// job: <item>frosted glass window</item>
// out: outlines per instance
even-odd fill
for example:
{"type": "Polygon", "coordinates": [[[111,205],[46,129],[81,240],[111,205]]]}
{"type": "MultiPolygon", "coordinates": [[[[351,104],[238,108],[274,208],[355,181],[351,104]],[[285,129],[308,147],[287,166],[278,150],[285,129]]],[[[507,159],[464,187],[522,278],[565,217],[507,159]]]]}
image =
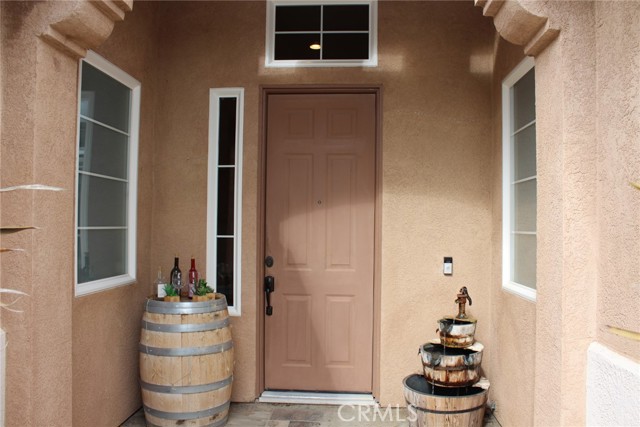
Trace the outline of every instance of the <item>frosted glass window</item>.
{"type": "Polygon", "coordinates": [[[121,227],[126,230],[127,222],[127,218],[128,186],[126,181],[122,181],[83,174],[79,174],[78,179],[78,194],[82,196],[78,200],[78,227],[121,227]]]}
{"type": "Polygon", "coordinates": [[[514,84],[512,89],[513,99],[513,124],[514,130],[518,130],[527,124],[535,120],[535,74],[534,69],[530,69],[516,84],[514,84]]]}
{"type": "Polygon", "coordinates": [[[536,235],[525,235],[521,234],[514,236],[513,252],[518,255],[514,257],[514,264],[513,281],[533,289],[536,288],[536,235]]]}
{"type": "Polygon", "coordinates": [[[513,192],[514,219],[513,232],[527,232],[534,233],[536,229],[536,208],[537,194],[536,196],[537,187],[535,179],[531,179],[513,185],[513,192]]]}
{"type": "Polygon", "coordinates": [[[126,249],[127,243],[127,230],[123,229],[80,229],[78,232],[78,240],[77,245],[82,247],[82,251],[81,255],[86,258],[83,262],[79,262],[78,279],[78,283],[85,283],[108,278],[125,274],[127,270],[126,249]],[[100,262],[90,262],[95,259],[100,262]]]}
{"type": "Polygon", "coordinates": [[[535,123],[532,124],[514,135],[513,154],[514,179],[517,180],[525,179],[536,175],[536,128],[535,123]]]}
{"type": "MultiPolygon", "coordinates": [[[[225,295],[229,308],[229,313],[236,316],[241,314],[241,235],[242,166],[243,88],[220,88],[210,90],[210,117],[208,173],[207,228],[207,280],[216,291],[225,295]]],[[[287,25],[292,26],[296,22],[288,22],[287,25]]]]}
{"type": "Polygon", "coordinates": [[[89,103],[81,104],[81,115],[89,117],[98,121],[104,124],[126,132],[129,128],[131,96],[131,89],[125,85],[101,71],[87,62],[82,62],[82,91],[84,95],[93,95],[95,102],[89,103]],[[99,99],[96,103],[97,96],[99,99]]]}
{"type": "Polygon", "coordinates": [[[535,72],[533,59],[527,58],[508,75],[503,82],[502,100],[503,114],[503,289],[534,301],[536,297],[537,235],[537,176],[536,143],[535,86],[535,72]]]}
{"type": "Polygon", "coordinates": [[[137,147],[140,93],[140,83],[108,61],[90,51],[80,65],[76,207],[76,295],[82,295],[126,284],[134,283],[136,275],[136,243],[137,147]]]}

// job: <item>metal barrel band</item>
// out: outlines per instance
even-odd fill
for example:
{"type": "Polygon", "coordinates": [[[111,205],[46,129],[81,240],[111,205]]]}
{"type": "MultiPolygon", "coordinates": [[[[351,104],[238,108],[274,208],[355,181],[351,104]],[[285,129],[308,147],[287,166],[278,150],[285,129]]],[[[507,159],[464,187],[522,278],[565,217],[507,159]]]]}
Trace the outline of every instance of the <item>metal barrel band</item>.
{"type": "Polygon", "coordinates": [[[141,388],[148,391],[167,394],[191,394],[208,392],[217,390],[231,384],[233,380],[233,375],[223,380],[212,383],[199,385],[187,386],[174,386],[160,385],[148,383],[141,380],[140,381],[141,388]]]}
{"type": "Polygon", "coordinates": [[[215,415],[228,409],[230,405],[230,401],[223,404],[206,410],[190,412],[169,412],[157,410],[144,405],[144,411],[150,415],[167,420],[189,420],[209,417],[215,415]]]}
{"type": "Polygon", "coordinates": [[[145,310],[150,313],[169,314],[198,314],[214,312],[223,310],[227,308],[226,298],[222,297],[217,299],[201,302],[185,302],[169,303],[151,299],[147,299],[145,305],[145,310]]]}
{"type": "MultiPolygon", "coordinates": [[[[218,311],[220,311],[224,308],[220,308],[216,310],[212,309],[209,305],[204,307],[155,307],[153,308],[147,307],[146,311],[150,313],[163,314],[201,314],[212,313],[218,311]]],[[[174,303],[177,304],[183,304],[181,303],[174,303]]],[[[199,303],[192,303],[195,304],[201,304],[199,303]]]]}
{"type": "Polygon", "coordinates": [[[214,322],[190,324],[163,324],[155,323],[144,320],[142,322],[142,328],[148,330],[156,332],[173,332],[177,333],[184,332],[199,332],[219,329],[229,325],[229,318],[225,316],[225,318],[214,322]]]}
{"type": "MultiPolygon", "coordinates": [[[[213,423],[205,425],[200,426],[202,427],[219,427],[223,426],[227,423],[228,419],[228,415],[223,418],[213,423]]],[[[163,427],[156,424],[146,421],[146,426],[149,427],[163,427]]]]}
{"type": "Polygon", "coordinates": [[[485,406],[484,404],[477,406],[473,408],[457,410],[446,411],[434,410],[418,407],[412,404],[409,405],[419,411],[428,413],[437,414],[447,415],[448,414],[460,414],[477,411],[477,410],[481,409],[485,406]]]}
{"type": "Polygon", "coordinates": [[[467,365],[459,366],[450,366],[430,365],[428,364],[423,362],[423,366],[436,371],[464,371],[476,369],[481,365],[479,363],[478,366],[465,366],[467,365]]]}
{"type": "Polygon", "coordinates": [[[143,344],[139,344],[139,349],[141,353],[158,356],[194,356],[219,353],[233,348],[233,344],[232,341],[227,341],[223,343],[210,346],[200,347],[167,348],[151,347],[143,344]]]}

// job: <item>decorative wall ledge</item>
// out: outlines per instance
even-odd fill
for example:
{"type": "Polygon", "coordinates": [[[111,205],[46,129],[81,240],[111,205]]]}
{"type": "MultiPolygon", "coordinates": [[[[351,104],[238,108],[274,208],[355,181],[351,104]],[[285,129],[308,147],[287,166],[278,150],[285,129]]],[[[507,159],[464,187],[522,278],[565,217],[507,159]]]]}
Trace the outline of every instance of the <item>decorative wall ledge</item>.
{"type": "Polygon", "coordinates": [[[62,2],[68,9],[63,15],[54,22],[50,23],[48,28],[39,36],[44,40],[67,55],[76,58],[85,57],[87,50],[97,47],[109,37],[116,21],[123,21],[126,12],[130,12],[133,7],[133,0],[98,0],[96,1],[78,1],[71,4],[62,2]]]}
{"type": "Polygon", "coordinates": [[[496,29],[503,38],[512,43],[524,46],[524,53],[529,56],[536,56],[542,52],[558,35],[560,30],[552,25],[547,17],[539,16],[532,13],[526,9],[516,0],[474,0],[476,6],[482,7],[484,16],[492,17],[495,25],[496,29]]]}

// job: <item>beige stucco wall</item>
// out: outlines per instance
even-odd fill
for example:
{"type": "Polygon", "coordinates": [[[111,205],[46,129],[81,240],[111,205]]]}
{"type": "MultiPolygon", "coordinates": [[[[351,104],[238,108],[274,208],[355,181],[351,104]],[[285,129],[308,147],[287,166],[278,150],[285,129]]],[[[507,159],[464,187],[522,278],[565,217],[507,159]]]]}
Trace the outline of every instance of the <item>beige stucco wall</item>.
{"type": "Polygon", "coordinates": [[[379,6],[379,66],[375,68],[270,69],[264,68],[265,5],[261,2],[197,2],[178,5],[166,3],[159,6],[159,19],[163,26],[157,68],[163,91],[157,102],[152,265],[169,266],[175,253],[184,261],[194,254],[204,274],[205,241],[208,108],[209,87],[245,87],[243,227],[243,316],[232,319],[236,353],[236,369],[233,400],[247,401],[256,398],[256,314],[263,311],[256,308],[257,205],[258,201],[259,84],[366,84],[383,86],[382,139],[382,273],[381,277],[380,402],[403,404],[401,378],[420,369],[416,353],[419,345],[434,337],[436,322],[442,315],[456,312],[455,295],[460,286],[467,286],[475,302],[470,311],[479,318],[478,339],[489,339],[490,321],[491,156],[490,87],[492,26],[470,2],[381,2],[379,6]],[[454,256],[454,277],[442,276],[442,257],[454,256]]]}
{"type": "MultiPolygon", "coordinates": [[[[559,37],[536,57],[536,74],[538,189],[538,291],[535,307],[535,333],[526,335],[535,339],[535,345],[527,343],[524,337],[513,350],[535,349],[533,380],[533,425],[580,425],[585,423],[585,396],[587,348],[593,340],[600,340],[632,360],[639,360],[640,350],[637,340],[612,334],[607,325],[638,333],[640,326],[637,316],[640,303],[631,296],[637,294],[639,273],[638,204],[636,191],[627,184],[638,175],[638,91],[637,50],[639,9],[637,2],[556,2],[522,1],[527,10],[536,15],[549,18],[547,25],[560,30],[559,37]]],[[[521,332],[522,320],[530,318],[531,310],[515,312],[496,322],[498,337],[510,329],[521,332]]],[[[498,401],[498,419],[506,425],[517,424],[517,408],[510,405],[506,413],[498,401]]],[[[502,306],[497,298],[493,303],[502,306]]],[[[499,385],[494,392],[500,394],[499,385]]]]}
{"type": "Polygon", "coordinates": [[[138,2],[124,21],[116,23],[112,35],[95,51],[141,82],[141,98],[138,169],[137,242],[137,283],[130,285],[73,299],[73,424],[79,426],[109,426],[116,425],[135,412],[141,405],[138,381],[138,348],[143,302],[150,295],[155,272],[150,263],[152,224],[152,201],[154,196],[153,177],[153,159],[155,135],[156,74],[153,65],[156,60],[157,27],[155,17],[155,6],[148,2],[138,2]]]}
{"type": "Polygon", "coordinates": [[[62,192],[42,192],[19,191],[2,194],[1,225],[6,226],[35,226],[39,229],[2,234],[0,247],[23,248],[24,252],[3,253],[0,274],[0,287],[20,290],[28,294],[11,307],[19,312],[0,310],[1,327],[7,332],[7,390],[5,416],[7,426],[38,426],[51,424],[52,413],[59,425],[71,425],[72,393],[60,393],[72,389],[71,346],[73,259],[68,249],[73,247],[74,170],[77,61],[65,56],[35,36],[45,30],[48,23],[41,17],[48,16],[55,20],[77,7],[73,2],[66,3],[57,8],[50,5],[22,2],[1,2],[0,25],[2,80],[1,154],[0,187],[37,183],[64,188],[62,192]]]}
{"type": "MultiPolygon", "coordinates": [[[[594,233],[597,215],[594,189],[596,185],[595,138],[596,123],[594,119],[595,68],[593,2],[549,2],[525,1],[526,13],[533,19],[535,15],[549,18],[547,25],[560,30],[559,37],[535,57],[536,73],[538,231],[537,266],[537,294],[534,317],[528,309],[522,318],[516,311],[497,324],[499,332],[523,325],[522,321],[535,320],[535,334],[526,326],[527,337],[535,339],[535,345],[520,340],[512,354],[525,350],[534,351],[533,366],[527,365],[527,387],[533,382],[533,425],[584,425],[586,349],[595,336],[595,325],[592,314],[596,309],[596,253],[597,237],[594,233]]],[[[498,419],[508,424],[517,422],[517,408],[506,401],[508,412],[501,414],[498,401],[498,419]]]]}
{"type": "Polygon", "coordinates": [[[491,374],[492,391],[491,396],[496,405],[495,415],[503,426],[524,425],[531,425],[533,421],[533,403],[535,359],[536,304],[502,290],[502,107],[501,103],[502,89],[502,81],[524,58],[523,47],[508,43],[497,34],[494,45],[494,62],[492,88],[493,158],[492,216],[492,256],[491,307],[492,314],[491,335],[491,346],[489,356],[483,359],[483,365],[491,374]]]}
{"type": "Polygon", "coordinates": [[[598,115],[598,146],[597,153],[598,175],[597,194],[599,213],[598,225],[599,249],[597,340],[611,349],[636,361],[640,361],[640,342],[614,334],[608,326],[640,332],[640,301],[637,297],[640,293],[640,192],[629,185],[630,181],[640,183],[640,2],[624,2],[596,2],[595,9],[596,28],[597,82],[596,102],[598,115]]]}
{"type": "MultiPolygon", "coordinates": [[[[264,69],[264,3],[255,2],[140,3],[98,51],[143,82],[139,188],[138,284],[82,298],[73,297],[73,190],[60,193],[10,193],[0,196],[2,225],[33,224],[41,229],[2,235],[2,246],[21,247],[28,252],[2,254],[1,285],[30,293],[17,306],[23,313],[0,312],[1,327],[8,331],[7,425],[115,425],[139,406],[136,347],[142,303],[158,263],[167,271],[176,252],[185,261],[194,254],[204,274],[205,248],[207,117],[209,87],[241,86],[245,88],[243,228],[243,315],[233,320],[237,359],[234,400],[252,400],[256,395],[257,263],[259,84],[382,84],[382,207],[380,371],[380,402],[402,403],[401,378],[419,369],[416,346],[432,337],[440,315],[454,312],[453,296],[459,287],[466,284],[475,300],[470,312],[479,319],[478,337],[486,346],[483,368],[493,384],[491,399],[498,402],[498,419],[505,425],[584,425],[586,348],[595,339],[632,360],[640,360],[639,342],[614,334],[609,326],[638,332],[640,257],[640,197],[627,181],[639,181],[639,6],[637,2],[545,2],[525,0],[525,7],[560,29],[560,36],[536,57],[538,132],[538,301],[533,305],[500,290],[499,81],[521,56],[520,49],[496,40],[491,20],[465,2],[380,2],[379,27],[380,67],[369,69],[264,69]],[[454,277],[441,276],[442,256],[454,256],[454,277]]],[[[74,9],[86,26],[60,25],[80,40],[84,33],[87,45],[98,45],[110,30],[109,20],[89,7],[70,2],[0,2],[2,25],[1,186],[37,182],[73,189],[76,129],[77,61],[36,37],[74,9]]]]}

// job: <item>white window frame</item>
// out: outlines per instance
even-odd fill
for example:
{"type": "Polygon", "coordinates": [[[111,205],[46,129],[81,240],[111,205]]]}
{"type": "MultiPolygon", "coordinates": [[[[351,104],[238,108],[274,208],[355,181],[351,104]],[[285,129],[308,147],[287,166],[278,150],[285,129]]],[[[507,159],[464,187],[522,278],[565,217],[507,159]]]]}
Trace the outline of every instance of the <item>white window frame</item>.
{"type": "Polygon", "coordinates": [[[504,78],[502,85],[502,160],[503,170],[502,181],[503,185],[502,192],[502,201],[503,205],[502,214],[503,227],[502,232],[502,289],[530,301],[535,302],[537,295],[536,289],[512,281],[513,270],[512,247],[513,242],[512,235],[513,208],[512,203],[512,182],[513,168],[512,157],[513,135],[513,100],[512,87],[528,72],[534,68],[535,62],[532,57],[527,57],[504,78]]]}
{"type": "Polygon", "coordinates": [[[217,229],[218,208],[217,203],[218,199],[219,117],[219,102],[221,98],[236,98],[236,115],[235,168],[234,178],[235,182],[234,195],[234,275],[233,292],[234,304],[227,306],[230,316],[241,316],[241,295],[242,271],[241,267],[242,247],[242,192],[243,128],[244,96],[244,88],[211,88],[210,92],[209,116],[208,155],[207,206],[207,216],[206,271],[211,285],[211,281],[215,290],[217,286],[217,240],[218,236],[217,229]]]}
{"type": "Polygon", "coordinates": [[[377,23],[378,19],[377,6],[377,0],[320,0],[316,1],[292,0],[267,0],[266,42],[265,63],[265,67],[270,68],[282,67],[283,68],[306,67],[376,67],[378,63],[377,40],[377,23]],[[369,20],[370,24],[369,33],[369,59],[365,60],[324,60],[320,59],[312,60],[275,60],[275,12],[276,6],[295,6],[300,5],[305,6],[328,5],[364,5],[369,5],[369,20]]]}
{"type": "MultiPolygon", "coordinates": [[[[74,279],[76,296],[81,296],[118,287],[136,283],[137,251],[136,242],[137,232],[138,147],[139,137],[141,83],[137,80],[101,56],[92,51],[88,51],[86,56],[82,61],[91,65],[131,89],[129,128],[128,177],[127,222],[127,265],[125,274],[78,284],[78,271],[77,252],[79,184],[79,157],[76,153],[74,232],[74,279]]],[[[82,68],[80,65],[78,81],[78,100],[76,140],[76,150],[79,150],[80,123],[82,98],[81,94],[82,82],[82,68]]]]}

